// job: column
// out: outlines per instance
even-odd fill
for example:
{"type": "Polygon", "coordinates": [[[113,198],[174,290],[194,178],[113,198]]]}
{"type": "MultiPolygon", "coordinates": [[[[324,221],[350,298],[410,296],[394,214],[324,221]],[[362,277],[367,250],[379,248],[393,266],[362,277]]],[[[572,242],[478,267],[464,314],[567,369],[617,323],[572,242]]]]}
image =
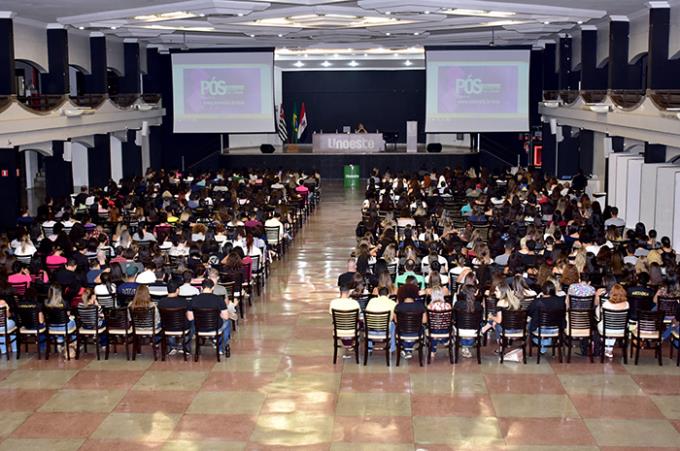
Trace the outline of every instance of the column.
{"type": "Polygon", "coordinates": [[[644,164],[657,163],[664,163],[666,160],[666,146],[659,144],[653,144],[646,142],[644,149],[644,164]]]}
{"type": "Polygon", "coordinates": [[[124,141],[120,138],[121,132],[117,132],[109,134],[110,142],[110,159],[111,169],[110,178],[117,182],[124,176],[124,156],[123,151],[124,141]]]}
{"type": "Polygon", "coordinates": [[[88,175],[90,187],[103,187],[109,182],[111,173],[110,139],[108,134],[96,134],[94,137],[94,147],[88,149],[88,175]]]}
{"type": "Polygon", "coordinates": [[[579,140],[572,136],[575,131],[571,126],[561,126],[562,138],[558,143],[557,164],[558,167],[556,175],[560,177],[565,176],[573,176],[579,168],[580,157],[579,154],[579,140]]]}
{"type": "Polygon", "coordinates": [[[567,36],[565,37],[560,37],[559,42],[559,65],[558,82],[559,90],[569,90],[573,88],[570,85],[572,52],[572,38],[567,36]]]}
{"type": "Polygon", "coordinates": [[[147,47],[146,51],[147,57],[147,74],[143,76],[144,78],[144,93],[156,94],[161,92],[161,76],[162,78],[161,69],[161,59],[157,48],[153,47],[147,47]]]}
{"type": "Polygon", "coordinates": [[[60,24],[48,24],[47,29],[47,44],[49,72],[41,75],[42,83],[42,94],[62,95],[69,92],[69,76],[68,53],[68,37],[67,30],[60,24]]]}
{"type": "Polygon", "coordinates": [[[124,44],[124,66],[125,72],[124,76],[121,80],[120,87],[120,94],[129,94],[140,93],[141,89],[140,84],[140,70],[139,45],[136,39],[125,39],[124,44]]]}
{"type": "Polygon", "coordinates": [[[0,12],[0,96],[8,96],[16,94],[16,86],[14,48],[13,17],[15,13],[7,12],[0,12]]]}
{"type": "Polygon", "coordinates": [[[619,153],[624,152],[625,144],[625,138],[623,137],[613,136],[611,137],[612,147],[612,151],[615,153],[619,153]]]}
{"type": "Polygon", "coordinates": [[[609,53],[608,76],[608,88],[614,90],[628,89],[628,62],[629,40],[629,32],[630,26],[628,18],[624,16],[611,16],[609,32],[609,53]]]}
{"type": "Polygon", "coordinates": [[[581,130],[579,138],[579,164],[584,174],[593,174],[594,145],[594,132],[590,130],[581,130]]]}
{"type": "Polygon", "coordinates": [[[542,127],[543,146],[542,153],[542,168],[545,173],[549,175],[556,175],[556,152],[557,146],[556,135],[552,133],[550,122],[543,122],[542,127]]]}
{"type": "Polygon", "coordinates": [[[598,31],[596,27],[591,25],[583,25],[581,29],[581,90],[602,90],[607,88],[607,75],[604,69],[598,69],[597,55],[598,31]]]}
{"type": "Polygon", "coordinates": [[[162,167],[180,167],[181,163],[170,164],[164,160],[162,150],[161,127],[148,127],[148,130],[146,138],[148,142],[149,154],[149,166],[154,169],[159,169],[162,167]]]}
{"type": "Polygon", "coordinates": [[[137,130],[127,130],[127,140],[122,145],[122,169],[124,178],[129,178],[142,175],[142,152],[140,146],[138,146],[136,142],[137,130]]]}
{"type": "Polygon", "coordinates": [[[606,176],[607,170],[606,166],[607,162],[608,149],[609,141],[605,133],[593,132],[593,153],[591,174],[592,174],[591,180],[597,184],[593,186],[594,192],[603,192],[606,188],[606,176]]]}
{"type": "Polygon", "coordinates": [[[89,94],[105,94],[107,91],[107,64],[106,41],[105,35],[100,32],[92,32],[90,35],[90,45],[91,73],[85,77],[85,92],[89,94]]]}
{"type": "Polygon", "coordinates": [[[19,197],[21,192],[20,188],[19,165],[19,152],[13,148],[4,148],[0,150],[0,204],[2,207],[0,210],[0,230],[7,231],[16,225],[16,220],[19,214],[19,197]]]}
{"type": "Polygon", "coordinates": [[[648,52],[647,85],[647,89],[670,89],[680,86],[680,82],[677,81],[678,74],[670,70],[669,57],[670,13],[670,7],[667,2],[649,2],[650,9],[649,18],[649,37],[648,52]]]}
{"type": "Polygon", "coordinates": [[[65,197],[71,194],[73,189],[72,168],[71,163],[64,160],[64,141],[52,141],[52,149],[53,153],[51,157],[45,157],[45,164],[46,191],[52,198],[60,198],[65,197]]]}
{"type": "Polygon", "coordinates": [[[558,90],[558,79],[556,71],[556,44],[552,43],[548,43],[545,45],[543,66],[543,78],[544,90],[558,90]]]}

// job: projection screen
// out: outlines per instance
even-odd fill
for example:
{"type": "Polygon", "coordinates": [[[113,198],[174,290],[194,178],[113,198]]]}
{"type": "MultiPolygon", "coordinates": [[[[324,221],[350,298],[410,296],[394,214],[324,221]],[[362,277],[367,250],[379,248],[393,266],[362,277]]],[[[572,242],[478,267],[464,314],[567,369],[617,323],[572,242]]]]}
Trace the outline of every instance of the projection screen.
{"type": "Polygon", "coordinates": [[[525,132],[529,130],[529,79],[530,49],[490,49],[443,50],[426,49],[426,133],[484,132],[525,132]]]}
{"type": "Polygon", "coordinates": [[[272,50],[267,52],[193,53],[178,53],[172,55],[174,133],[275,133],[273,70],[274,56],[272,50]]]}

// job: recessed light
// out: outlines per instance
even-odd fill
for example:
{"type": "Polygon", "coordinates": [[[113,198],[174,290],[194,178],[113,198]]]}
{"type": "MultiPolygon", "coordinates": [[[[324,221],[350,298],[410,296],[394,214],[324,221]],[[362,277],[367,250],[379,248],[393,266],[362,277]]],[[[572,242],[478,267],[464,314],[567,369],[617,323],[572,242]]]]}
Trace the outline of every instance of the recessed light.
{"type": "Polygon", "coordinates": [[[360,64],[353,60],[347,64],[350,65],[348,66],[355,67],[359,65],[360,64]]]}
{"type": "Polygon", "coordinates": [[[387,11],[386,10],[385,15],[391,15],[391,11],[387,11]]]}
{"type": "Polygon", "coordinates": [[[429,10],[425,10],[427,11],[423,11],[425,12],[423,13],[427,15],[431,13],[430,12],[429,10]]]}
{"type": "Polygon", "coordinates": [[[368,57],[368,54],[366,53],[363,54],[364,57],[368,57]]]}
{"type": "Polygon", "coordinates": [[[277,35],[279,38],[283,37],[283,34],[279,34],[277,35]]]}
{"type": "Polygon", "coordinates": [[[325,62],[321,63],[321,66],[325,67],[329,67],[333,64],[327,61],[323,61],[325,62]]]}
{"type": "Polygon", "coordinates": [[[238,13],[237,15],[238,17],[242,17],[245,15],[242,13],[238,13]]]}
{"type": "Polygon", "coordinates": [[[340,54],[337,53],[333,54],[334,59],[335,58],[337,58],[340,56],[338,55],[340,54]]]}
{"type": "Polygon", "coordinates": [[[309,54],[307,53],[305,53],[304,56],[305,58],[309,58],[309,54]]]}
{"type": "Polygon", "coordinates": [[[404,63],[404,65],[409,66],[413,65],[413,64],[410,60],[406,60],[404,63]]]}
{"type": "Polygon", "coordinates": [[[584,21],[580,20],[576,23],[578,23],[580,25],[584,23],[584,21]]]}
{"type": "Polygon", "coordinates": [[[111,26],[110,28],[111,30],[115,30],[118,28],[115,26],[111,26]]]}
{"type": "Polygon", "coordinates": [[[545,25],[549,25],[550,23],[550,21],[544,21],[543,24],[545,25]]]}
{"type": "Polygon", "coordinates": [[[83,30],[86,28],[82,26],[79,26],[78,28],[79,30],[83,30]]]}
{"type": "Polygon", "coordinates": [[[292,65],[294,65],[294,66],[299,68],[304,66],[305,64],[300,61],[298,61],[292,65]]]}
{"type": "Polygon", "coordinates": [[[252,38],[253,38],[256,36],[253,34],[248,35],[252,38]]]}
{"type": "Polygon", "coordinates": [[[416,36],[420,35],[420,33],[418,32],[414,32],[413,35],[416,36]]]}
{"type": "Polygon", "coordinates": [[[204,13],[200,13],[199,16],[200,17],[205,17],[205,14],[204,13]]]}
{"type": "Polygon", "coordinates": [[[390,36],[392,34],[390,32],[386,32],[385,34],[386,36],[390,36]]]}

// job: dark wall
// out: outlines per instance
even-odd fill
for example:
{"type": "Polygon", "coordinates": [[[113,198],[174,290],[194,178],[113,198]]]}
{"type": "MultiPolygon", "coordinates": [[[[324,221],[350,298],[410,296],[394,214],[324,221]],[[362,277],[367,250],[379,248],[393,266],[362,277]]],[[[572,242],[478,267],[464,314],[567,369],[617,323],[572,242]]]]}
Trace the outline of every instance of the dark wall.
{"type": "Polygon", "coordinates": [[[425,108],[425,70],[405,70],[403,71],[319,71],[283,72],[283,102],[287,120],[290,124],[294,103],[299,111],[301,103],[305,103],[308,125],[303,141],[311,142],[312,131],[320,131],[333,132],[348,124],[354,128],[361,121],[369,131],[399,131],[399,142],[406,142],[406,122],[414,120],[419,122],[419,141],[424,142],[425,108]]]}

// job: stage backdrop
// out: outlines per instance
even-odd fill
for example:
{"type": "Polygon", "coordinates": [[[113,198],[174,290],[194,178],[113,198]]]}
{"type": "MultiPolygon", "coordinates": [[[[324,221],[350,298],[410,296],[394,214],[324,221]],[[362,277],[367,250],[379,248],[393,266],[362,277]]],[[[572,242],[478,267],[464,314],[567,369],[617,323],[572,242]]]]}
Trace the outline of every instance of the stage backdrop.
{"type": "Polygon", "coordinates": [[[284,109],[289,127],[295,104],[299,115],[301,103],[304,101],[308,125],[301,142],[311,143],[312,132],[321,130],[328,132],[342,131],[343,125],[351,125],[353,129],[361,121],[369,131],[399,131],[399,142],[406,142],[406,122],[413,120],[419,123],[419,142],[424,142],[425,100],[425,70],[403,70],[401,71],[299,71],[283,72],[283,95],[284,109]]]}

